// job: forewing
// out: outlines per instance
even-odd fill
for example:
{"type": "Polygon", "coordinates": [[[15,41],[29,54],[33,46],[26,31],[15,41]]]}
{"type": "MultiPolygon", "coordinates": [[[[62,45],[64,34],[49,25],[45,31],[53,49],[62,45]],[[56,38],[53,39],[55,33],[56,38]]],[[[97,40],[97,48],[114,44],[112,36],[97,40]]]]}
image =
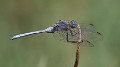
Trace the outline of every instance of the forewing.
{"type": "Polygon", "coordinates": [[[92,24],[84,23],[80,23],[80,25],[81,33],[79,33],[78,34],[78,29],[77,28],[71,29],[69,29],[65,31],[55,31],[53,35],[54,37],[55,38],[61,41],[73,43],[77,44],[79,34],[80,35],[81,34],[82,36],[83,43],[82,41],[81,46],[88,46],[93,47],[95,42],[98,41],[102,39],[102,35],[98,32],[96,30],[95,26],[92,24]]]}
{"type": "Polygon", "coordinates": [[[53,37],[58,40],[66,42],[66,35],[67,31],[56,31],[53,33],[53,37]]]}
{"type": "Polygon", "coordinates": [[[85,23],[81,23],[80,25],[81,33],[82,33],[83,45],[87,45],[86,44],[90,46],[93,46],[95,42],[96,42],[102,39],[102,35],[98,32],[96,30],[95,26],[92,24],[85,23]]]}
{"type": "Polygon", "coordinates": [[[76,29],[69,29],[66,31],[55,31],[53,35],[54,37],[55,38],[61,41],[72,43],[77,43],[78,39],[78,34],[79,36],[78,29],[74,28],[76,29]]]}

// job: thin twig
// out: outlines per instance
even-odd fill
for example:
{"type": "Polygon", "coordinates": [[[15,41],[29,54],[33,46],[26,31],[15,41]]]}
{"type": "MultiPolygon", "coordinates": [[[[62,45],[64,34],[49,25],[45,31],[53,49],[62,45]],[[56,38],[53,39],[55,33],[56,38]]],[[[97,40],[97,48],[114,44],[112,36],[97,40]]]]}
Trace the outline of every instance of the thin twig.
{"type": "Polygon", "coordinates": [[[79,62],[80,50],[80,46],[81,45],[77,44],[76,56],[76,58],[75,62],[74,67],[77,67],[79,62]]]}
{"type": "Polygon", "coordinates": [[[81,38],[82,40],[81,36],[80,32],[81,33],[80,25],[78,23],[78,34],[79,34],[78,38],[77,47],[76,54],[76,58],[75,62],[74,67],[78,67],[79,60],[80,52],[80,43],[82,42],[81,38]]]}

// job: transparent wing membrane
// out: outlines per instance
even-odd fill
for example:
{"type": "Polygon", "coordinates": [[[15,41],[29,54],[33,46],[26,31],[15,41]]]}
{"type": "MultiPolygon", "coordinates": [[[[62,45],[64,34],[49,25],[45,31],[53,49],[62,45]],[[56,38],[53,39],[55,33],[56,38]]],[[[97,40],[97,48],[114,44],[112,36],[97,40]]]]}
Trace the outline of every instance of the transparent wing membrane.
{"type": "Polygon", "coordinates": [[[57,31],[53,33],[53,36],[57,39],[61,41],[67,42],[76,43],[78,41],[78,37],[79,33],[78,35],[78,29],[74,28],[76,29],[71,29],[70,31],[70,29],[66,31],[57,31]]]}
{"type": "Polygon", "coordinates": [[[78,36],[81,34],[82,36],[81,35],[83,42],[82,40],[81,46],[88,46],[93,47],[95,42],[101,40],[102,38],[101,33],[97,32],[94,25],[92,24],[84,23],[80,23],[80,25],[81,33],[79,33],[78,34],[78,29],[77,28],[73,29],[69,29],[66,31],[56,31],[53,35],[55,38],[61,41],[75,43],[77,43],[78,39],[78,36]]]}
{"type": "Polygon", "coordinates": [[[66,42],[66,39],[67,31],[55,31],[53,34],[53,36],[54,38],[59,40],[62,41],[66,42]]]}
{"type": "Polygon", "coordinates": [[[101,33],[97,32],[95,26],[92,24],[85,23],[81,23],[80,26],[82,32],[83,44],[84,45],[88,44],[86,45],[89,46],[94,46],[94,43],[100,40],[102,40],[102,36],[101,33]]]}

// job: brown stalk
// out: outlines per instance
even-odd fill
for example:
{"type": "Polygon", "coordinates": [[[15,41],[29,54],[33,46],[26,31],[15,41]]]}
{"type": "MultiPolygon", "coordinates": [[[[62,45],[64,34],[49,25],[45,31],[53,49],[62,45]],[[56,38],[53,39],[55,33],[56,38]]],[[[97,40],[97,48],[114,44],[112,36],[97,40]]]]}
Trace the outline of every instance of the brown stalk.
{"type": "Polygon", "coordinates": [[[81,45],[77,44],[76,56],[76,58],[75,62],[74,67],[77,67],[79,62],[80,50],[80,46],[81,45]]]}
{"type": "Polygon", "coordinates": [[[74,67],[78,67],[79,60],[80,52],[80,44],[82,40],[81,39],[81,31],[79,23],[78,25],[78,33],[79,33],[77,45],[76,56],[76,58],[75,62],[74,67]]]}

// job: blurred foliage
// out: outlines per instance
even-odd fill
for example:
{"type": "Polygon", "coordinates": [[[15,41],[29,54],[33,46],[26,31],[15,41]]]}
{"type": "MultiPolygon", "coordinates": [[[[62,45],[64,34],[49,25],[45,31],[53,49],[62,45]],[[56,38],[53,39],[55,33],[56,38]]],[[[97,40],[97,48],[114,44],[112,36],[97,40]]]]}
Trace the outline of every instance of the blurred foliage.
{"type": "Polygon", "coordinates": [[[68,43],[61,42],[57,40],[52,37],[52,34],[41,34],[30,36],[12,41],[8,39],[16,34],[47,28],[47,27],[52,25],[60,19],[67,20],[75,20],[81,23],[86,22],[95,24],[96,27],[98,31],[100,31],[103,35],[103,40],[98,43],[96,43],[95,47],[91,48],[92,47],[81,47],[80,54],[81,54],[80,58],[79,67],[120,67],[120,39],[120,0],[57,0],[7,0],[0,0],[0,51],[0,67],[73,67],[75,59],[75,56],[76,46],[68,43]]]}

